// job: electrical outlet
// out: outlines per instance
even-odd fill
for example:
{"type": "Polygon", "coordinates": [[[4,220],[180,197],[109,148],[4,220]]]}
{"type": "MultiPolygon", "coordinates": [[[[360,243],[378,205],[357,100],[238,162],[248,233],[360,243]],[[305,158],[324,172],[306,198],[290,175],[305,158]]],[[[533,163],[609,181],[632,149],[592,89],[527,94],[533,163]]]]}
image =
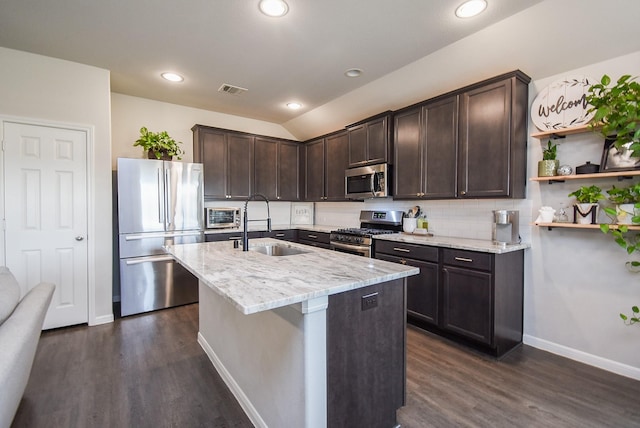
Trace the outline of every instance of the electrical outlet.
{"type": "Polygon", "coordinates": [[[361,310],[363,311],[368,310],[374,308],[378,306],[378,292],[376,292],[361,297],[361,310]]]}

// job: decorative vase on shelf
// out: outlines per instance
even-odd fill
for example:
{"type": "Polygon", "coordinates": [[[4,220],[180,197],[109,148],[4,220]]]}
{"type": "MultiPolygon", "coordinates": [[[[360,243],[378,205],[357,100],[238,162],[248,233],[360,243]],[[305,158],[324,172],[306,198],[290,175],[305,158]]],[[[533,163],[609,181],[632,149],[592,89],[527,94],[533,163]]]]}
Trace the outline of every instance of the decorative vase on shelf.
{"type": "Polygon", "coordinates": [[[633,217],[637,214],[638,210],[635,207],[635,203],[627,203],[625,204],[620,204],[616,205],[616,214],[617,224],[622,224],[629,225],[633,224],[633,217]]]}
{"type": "Polygon", "coordinates": [[[559,166],[559,160],[542,160],[538,162],[538,177],[552,177],[557,175],[557,170],[559,166]]]}
{"type": "Polygon", "coordinates": [[[597,224],[597,218],[599,205],[596,203],[576,203],[574,206],[574,223],[581,224],[597,224]]]}

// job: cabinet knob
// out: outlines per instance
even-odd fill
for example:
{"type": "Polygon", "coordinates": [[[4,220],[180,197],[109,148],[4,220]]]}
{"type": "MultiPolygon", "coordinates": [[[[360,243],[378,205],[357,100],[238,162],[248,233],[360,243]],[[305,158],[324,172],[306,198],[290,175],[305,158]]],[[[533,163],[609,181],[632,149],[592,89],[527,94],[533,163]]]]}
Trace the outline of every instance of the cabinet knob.
{"type": "Polygon", "coordinates": [[[466,195],[466,190],[465,192],[464,190],[459,193],[462,195],[466,195]]]}

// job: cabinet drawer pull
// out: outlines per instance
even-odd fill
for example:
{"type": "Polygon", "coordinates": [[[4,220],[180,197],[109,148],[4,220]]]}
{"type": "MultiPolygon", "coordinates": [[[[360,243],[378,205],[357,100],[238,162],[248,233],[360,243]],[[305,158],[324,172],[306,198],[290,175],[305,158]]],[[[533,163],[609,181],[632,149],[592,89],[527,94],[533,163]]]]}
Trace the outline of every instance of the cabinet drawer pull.
{"type": "Polygon", "coordinates": [[[455,260],[458,261],[469,262],[473,262],[473,259],[461,257],[455,257],[455,260]]]}
{"type": "Polygon", "coordinates": [[[316,239],[318,238],[317,235],[308,234],[308,236],[307,234],[308,238],[316,239]]]}
{"type": "Polygon", "coordinates": [[[407,249],[395,247],[393,249],[396,251],[404,252],[406,253],[410,253],[411,251],[407,249]]]}
{"type": "Polygon", "coordinates": [[[286,235],[283,233],[276,233],[275,237],[283,237],[286,235]]]}
{"type": "Polygon", "coordinates": [[[240,236],[232,236],[227,238],[229,239],[227,240],[240,240],[244,237],[240,236]]]}

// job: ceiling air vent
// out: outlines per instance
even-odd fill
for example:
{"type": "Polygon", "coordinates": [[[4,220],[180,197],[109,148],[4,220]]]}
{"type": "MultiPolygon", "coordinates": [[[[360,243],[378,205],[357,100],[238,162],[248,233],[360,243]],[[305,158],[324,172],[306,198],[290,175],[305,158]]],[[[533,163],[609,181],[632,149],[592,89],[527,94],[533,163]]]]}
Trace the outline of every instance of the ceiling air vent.
{"type": "Polygon", "coordinates": [[[232,95],[236,95],[238,96],[248,91],[248,89],[228,84],[222,84],[220,88],[217,90],[220,92],[224,92],[232,95]]]}

